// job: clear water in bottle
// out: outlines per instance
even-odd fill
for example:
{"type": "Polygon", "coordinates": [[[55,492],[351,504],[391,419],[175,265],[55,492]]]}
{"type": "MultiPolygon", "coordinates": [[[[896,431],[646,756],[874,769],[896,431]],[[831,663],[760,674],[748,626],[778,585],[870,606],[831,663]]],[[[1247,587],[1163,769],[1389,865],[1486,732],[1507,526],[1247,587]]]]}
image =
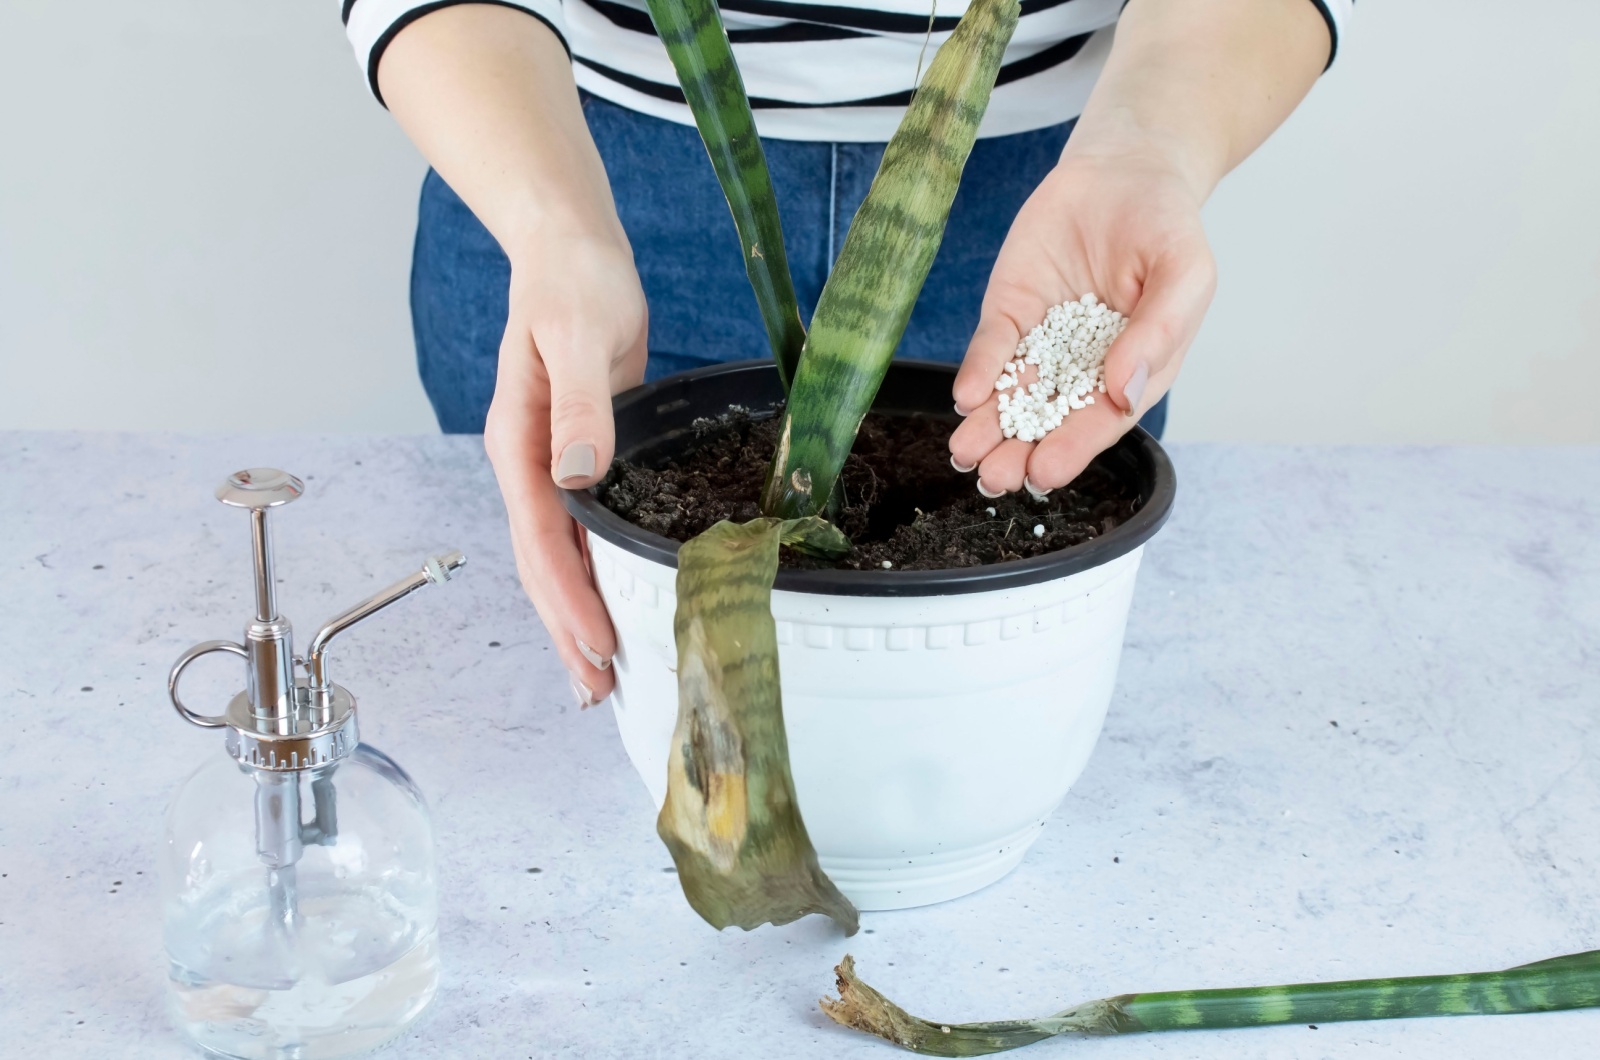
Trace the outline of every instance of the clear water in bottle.
{"type": "Polygon", "coordinates": [[[169,809],[164,878],[166,890],[165,940],[170,965],[169,1004],[177,1028],[211,1054],[247,1060],[331,1060],[368,1053],[404,1032],[426,1008],[438,989],[437,902],[431,835],[424,805],[409,777],[382,754],[362,745],[349,759],[321,776],[336,788],[338,833],[309,841],[293,865],[271,870],[257,854],[251,809],[257,780],[226,757],[204,766],[190,778],[169,809]]]}
{"type": "Polygon", "coordinates": [[[440,968],[434,925],[382,892],[368,888],[300,898],[292,924],[275,917],[270,890],[259,884],[247,890],[225,892],[168,929],[173,1019],[199,1046],[214,1054],[246,1060],[321,1060],[374,1050],[407,1028],[429,1003],[437,989],[440,968]]]}

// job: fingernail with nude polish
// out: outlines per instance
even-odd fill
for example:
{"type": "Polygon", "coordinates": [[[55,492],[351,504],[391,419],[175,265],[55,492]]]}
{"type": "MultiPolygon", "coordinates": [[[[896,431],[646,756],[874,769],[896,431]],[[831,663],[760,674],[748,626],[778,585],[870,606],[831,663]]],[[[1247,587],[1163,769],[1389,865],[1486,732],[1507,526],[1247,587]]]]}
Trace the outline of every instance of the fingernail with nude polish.
{"type": "Polygon", "coordinates": [[[580,709],[586,709],[597,704],[598,700],[591,689],[575,675],[569,675],[572,691],[580,709]]]}
{"type": "Polygon", "coordinates": [[[950,459],[950,463],[955,470],[961,473],[969,473],[976,469],[977,464],[969,465],[962,465],[953,454],[950,459]]]}
{"type": "Polygon", "coordinates": [[[580,639],[575,637],[574,640],[577,647],[586,660],[598,669],[603,671],[611,667],[611,659],[603,656],[580,639]]]}
{"type": "Polygon", "coordinates": [[[1024,483],[1024,487],[1034,500],[1039,501],[1043,501],[1052,490],[1046,489],[1041,490],[1032,483],[1031,478],[1025,476],[1024,483]]]}
{"type": "Polygon", "coordinates": [[[1003,490],[992,492],[988,489],[980,478],[977,483],[977,489],[980,494],[989,499],[997,499],[1005,495],[1005,491],[1003,490]]]}
{"type": "Polygon", "coordinates": [[[958,402],[954,404],[954,411],[959,415],[963,417],[970,415],[969,411],[962,408],[962,407],[958,402]]]}
{"type": "Polygon", "coordinates": [[[1126,415],[1131,418],[1137,416],[1139,408],[1148,380],[1148,367],[1141,361],[1136,367],[1132,375],[1124,387],[1123,394],[1126,405],[1126,415]]]}
{"type": "Polygon", "coordinates": [[[586,442],[570,443],[562,452],[558,464],[556,478],[557,484],[564,488],[575,488],[594,475],[596,467],[596,450],[593,444],[586,442]]]}

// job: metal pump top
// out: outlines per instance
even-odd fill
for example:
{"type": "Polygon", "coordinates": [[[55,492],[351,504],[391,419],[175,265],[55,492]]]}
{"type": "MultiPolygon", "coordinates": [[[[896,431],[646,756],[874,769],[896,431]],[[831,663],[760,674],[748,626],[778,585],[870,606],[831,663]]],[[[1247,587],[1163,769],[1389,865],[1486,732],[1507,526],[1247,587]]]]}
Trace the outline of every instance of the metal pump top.
{"type": "Polygon", "coordinates": [[[189,723],[208,728],[227,728],[226,748],[241,765],[268,772],[293,772],[324,767],[348,755],[358,743],[354,696],[329,679],[327,653],[332,640],[350,627],[426,585],[445,582],[466,560],[459,550],[426,559],[421,569],[330,619],[313,634],[306,659],[294,655],[291,623],[277,611],[269,510],[294,501],[304,493],[303,481],[279,469],[255,468],[234,472],[215,492],[219,502],[251,512],[255,610],[244,631],[243,643],[217,639],[197,644],[181,655],[169,673],[168,690],[173,706],[189,723]],[[232,653],[246,660],[247,688],[235,696],[221,715],[202,715],[185,706],[177,691],[184,668],[200,657],[213,652],[232,653]]]}

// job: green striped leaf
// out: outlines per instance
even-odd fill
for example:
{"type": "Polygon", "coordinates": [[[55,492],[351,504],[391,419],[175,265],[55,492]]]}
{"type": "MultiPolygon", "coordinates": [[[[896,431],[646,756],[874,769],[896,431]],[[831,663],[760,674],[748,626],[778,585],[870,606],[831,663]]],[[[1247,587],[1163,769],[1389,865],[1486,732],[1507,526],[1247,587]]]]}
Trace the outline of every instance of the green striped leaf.
{"type": "Polygon", "coordinates": [[[1600,951],[1590,951],[1495,972],[1302,984],[1266,987],[1128,994],[1091,1001],[1048,1017],[965,1024],[943,1024],[912,1016],[855,976],[853,959],[847,955],[836,970],[839,998],[822,1000],[822,1009],[837,1022],[878,1036],[914,1052],[943,1057],[971,1057],[1009,1050],[1060,1035],[1097,1035],[1443,1016],[1513,1014],[1600,1007],[1600,951]]]}
{"type": "Polygon", "coordinates": [[[872,186],[856,215],[838,259],[821,294],[792,387],[778,449],[761,503],[767,516],[793,518],[822,511],[863,419],[882,381],[937,252],[952,202],[1019,13],[1018,0],[974,0],[951,37],[938,49],[901,124],[888,145],[872,186]]]}
{"type": "Polygon", "coordinates": [[[784,386],[790,386],[806,338],[786,257],[778,209],[767,165],[743,83],[715,0],[647,0],[647,6],[658,35],[665,45],[731,211],[739,235],[746,269],[784,386]]]}
{"type": "Polygon", "coordinates": [[[848,539],[820,517],[789,521],[761,518],[739,525],[724,520],[679,548],[674,624],[678,661],[679,711],[669,761],[667,795],[656,828],[672,854],[686,899],[703,918],[719,929],[735,924],[747,930],[765,923],[784,924],[812,912],[826,913],[853,935],[858,925],[858,913],[820,868],[795,796],[783,720],[775,626],[769,606],[781,543],[817,554],[841,554],[849,549],[848,539]]]}

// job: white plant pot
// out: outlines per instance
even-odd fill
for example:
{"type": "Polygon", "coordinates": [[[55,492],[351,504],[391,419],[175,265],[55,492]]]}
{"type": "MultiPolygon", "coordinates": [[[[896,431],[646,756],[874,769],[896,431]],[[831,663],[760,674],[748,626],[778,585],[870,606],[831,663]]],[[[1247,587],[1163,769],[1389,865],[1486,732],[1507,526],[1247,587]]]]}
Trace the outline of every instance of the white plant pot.
{"type": "MultiPolygon", "coordinates": [[[[778,636],[785,725],[799,806],[823,869],[860,909],[881,910],[930,904],[967,894],[997,880],[1017,864],[1085,767],[1101,729],[1113,690],[1142,544],[1164,520],[1174,492],[1170,465],[1147,435],[1126,443],[1151,474],[1144,506],[1134,519],[1094,542],[1038,559],[948,572],[781,571],[771,602],[778,636]]],[[[570,506],[587,527],[594,575],[617,632],[615,715],[625,748],[659,807],[664,798],[668,756],[677,713],[676,656],[673,635],[675,544],[624,523],[585,492],[570,506]]],[[[758,364],[705,370],[657,383],[619,398],[619,451],[632,456],[662,442],[660,427],[629,431],[626,410],[671,417],[685,395],[696,416],[725,410],[730,383],[749,407],[777,398],[755,383],[778,384],[770,366],[758,364]]],[[[880,394],[880,406],[917,408],[923,391],[935,390],[948,408],[949,367],[897,363],[880,394]]]]}

